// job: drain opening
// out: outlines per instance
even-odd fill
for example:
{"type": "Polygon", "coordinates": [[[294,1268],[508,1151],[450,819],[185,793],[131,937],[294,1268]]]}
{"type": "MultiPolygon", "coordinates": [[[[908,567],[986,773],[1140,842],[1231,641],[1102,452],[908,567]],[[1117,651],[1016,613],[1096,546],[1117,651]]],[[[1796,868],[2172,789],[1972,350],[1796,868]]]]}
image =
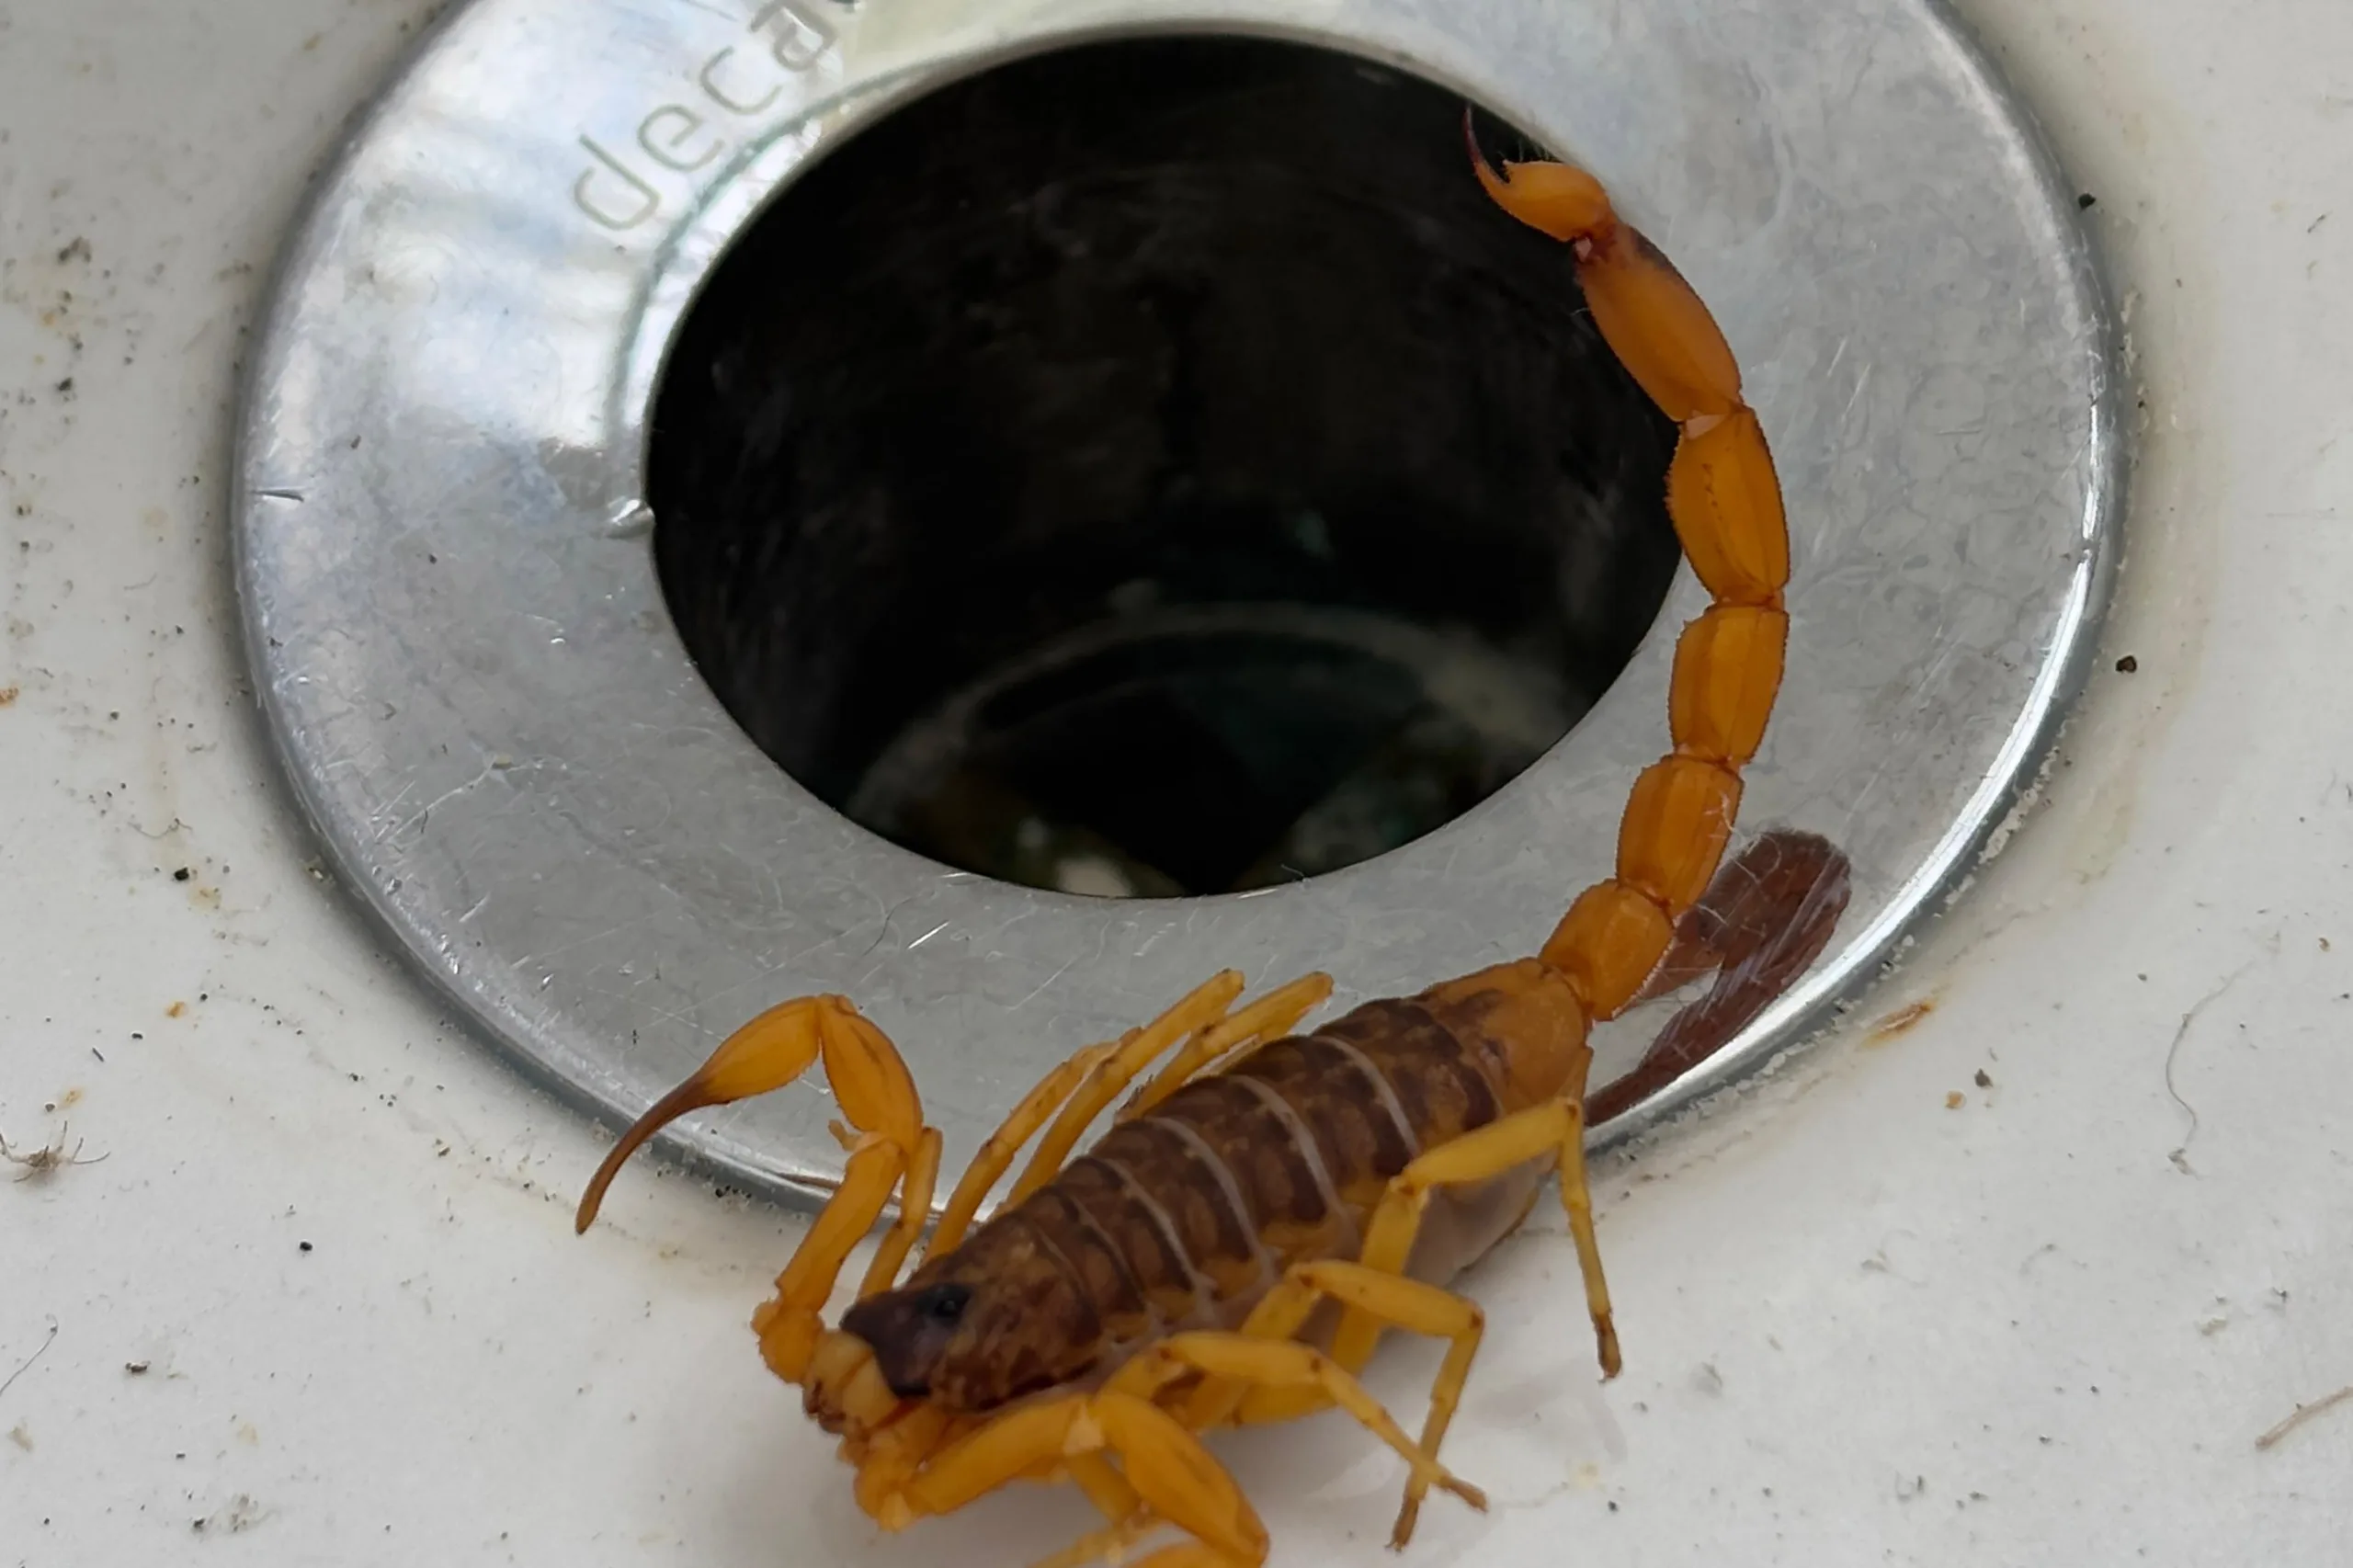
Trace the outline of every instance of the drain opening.
{"type": "Polygon", "coordinates": [[[649,471],[660,581],[690,654],[733,716],[780,767],[853,821],[956,868],[1071,892],[1151,896],[1225,892],[1339,869],[1423,836],[1501,788],[1560,738],[1621,669],[1661,607],[1678,558],[1661,497],[1673,434],[1597,337],[1561,248],[1495,212],[1464,168],[1458,97],[1424,81],[1324,51],[1254,39],[1159,38],[1100,43],[1023,60],[935,91],[848,141],[770,206],[723,257],[680,331],[657,398],[649,471]]]}

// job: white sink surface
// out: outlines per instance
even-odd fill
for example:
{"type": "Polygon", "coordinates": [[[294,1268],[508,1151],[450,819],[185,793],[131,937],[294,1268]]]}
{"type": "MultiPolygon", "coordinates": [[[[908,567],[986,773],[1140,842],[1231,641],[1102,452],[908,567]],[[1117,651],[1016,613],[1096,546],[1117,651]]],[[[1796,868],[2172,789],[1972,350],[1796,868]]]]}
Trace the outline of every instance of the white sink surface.
{"type": "MultiPolygon", "coordinates": [[[[2353,1380],[2353,10],[2339,0],[1970,0],[1961,7],[2024,90],[2085,191],[2129,319],[2143,409],[2126,567],[2099,673],[2025,828],[1851,1026],[1746,1102],[1603,1176],[1602,1235],[1627,1346],[1626,1375],[1597,1387],[1567,1244],[1548,1213],[1471,1278],[1492,1327],[1448,1458],[1495,1498],[1485,1518],[1438,1500],[1403,1562],[2343,1564],[2353,1535],[2353,1401],[2259,1448],[2274,1423],[2353,1380]],[[1932,1001],[1910,1029],[1873,1044],[1870,1016],[1932,1001]]],[[[314,874],[243,681],[222,506],[240,338],[307,175],[432,7],[416,0],[21,0],[0,17],[0,1112],[20,1153],[69,1127],[85,1162],[0,1189],[0,1379],[37,1355],[0,1394],[0,1563],[307,1562],[1021,1564],[1087,1526],[1076,1497],[1027,1492],[887,1540],[864,1524],[825,1439],[758,1362],[745,1324],[799,1224],[642,1163],[585,1241],[571,1234],[570,1203],[607,1140],[483,1053],[314,874]]],[[[1216,1443],[1245,1476],[1285,1562],[1382,1562],[1399,1467],[1336,1417],[1216,1443]]],[[[1375,1392],[1416,1410],[1428,1358],[1403,1348],[1377,1369],[1375,1392]]]]}

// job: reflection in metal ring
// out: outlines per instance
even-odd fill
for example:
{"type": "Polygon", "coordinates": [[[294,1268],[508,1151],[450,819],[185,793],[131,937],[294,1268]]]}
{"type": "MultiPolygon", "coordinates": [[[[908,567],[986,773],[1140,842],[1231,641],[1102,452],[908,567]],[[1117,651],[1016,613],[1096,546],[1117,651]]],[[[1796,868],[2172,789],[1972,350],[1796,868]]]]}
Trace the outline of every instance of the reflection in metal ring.
{"type": "MultiPolygon", "coordinates": [[[[2120,468],[2111,323],[2069,199],[2026,120],[1932,0],[1650,0],[1631,30],[1608,9],[1510,0],[1042,0],[1016,13],[974,0],[681,6],[656,0],[585,0],[561,31],[521,0],[478,0],[449,16],[355,133],[289,247],[251,376],[234,497],[240,580],[261,694],[297,791],[342,876],[408,953],[511,1055],[607,1115],[633,1116],[757,1007],[798,992],[845,991],[904,1045],[955,1166],[1047,1063],[1152,1014],[1213,969],[1238,963],[1260,984],[1326,968],[1345,1005],[1532,950],[1574,892],[1606,871],[1629,783],[1659,749],[1672,634],[1702,597],[1686,574],[1625,671],[1560,744],[1471,813],[1402,848],[1328,876],[1238,897],[1150,901],[1074,898],[953,873],[854,826],[774,765],[736,725],[688,658],[656,582],[646,485],[647,425],[676,326],[724,250],[772,198],[833,146],[929,90],[1007,59],[1114,34],[1203,31],[1285,37],[1423,76],[1488,108],[1594,172],[1699,290],[1727,331],[1780,465],[1796,550],[1789,681],[1742,807],[1745,830],[1782,824],[1828,835],[1855,860],[1847,924],[1807,976],[1723,1052],[1615,1124],[1637,1129],[1733,1079],[1817,1025],[1961,880],[2030,779],[2079,677],[2114,554],[2120,468]]],[[[840,1166],[813,1087],[690,1123],[675,1142],[735,1183],[780,1192],[824,1186],[840,1166]]],[[[1640,1049],[1625,1028],[1602,1043],[1604,1077],[1640,1049]]]]}

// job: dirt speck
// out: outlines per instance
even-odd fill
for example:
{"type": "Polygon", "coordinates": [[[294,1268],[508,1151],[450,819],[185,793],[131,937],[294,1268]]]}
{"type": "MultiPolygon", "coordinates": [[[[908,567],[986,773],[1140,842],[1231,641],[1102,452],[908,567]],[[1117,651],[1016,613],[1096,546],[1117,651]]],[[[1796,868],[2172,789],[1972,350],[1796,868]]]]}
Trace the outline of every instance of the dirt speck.
{"type": "Polygon", "coordinates": [[[20,1421],[10,1429],[7,1435],[12,1442],[21,1449],[29,1452],[33,1450],[35,1445],[27,1425],[20,1421]]]}
{"type": "Polygon", "coordinates": [[[1874,1023],[1866,1035],[1865,1044],[1874,1046],[1888,1042],[1907,1032],[1934,1011],[1937,1003],[1931,998],[1924,998],[1908,1004],[1884,1016],[1874,1023]]]}
{"type": "Polygon", "coordinates": [[[2165,1059],[2163,1075],[2165,1091],[2189,1119],[2182,1142],[2168,1153],[2167,1159],[2181,1175],[2196,1175],[2187,1158],[2188,1148],[2199,1131],[2200,1119],[2195,1108],[2180,1095],[2175,1081],[2176,1063],[2184,1041],[2194,1023],[2209,1006],[2228,992],[2254,962],[2251,959],[2196,1002],[2182,1017],[2173,1036],[2165,1059]]]}
{"type": "Polygon", "coordinates": [[[67,1129],[62,1125],[55,1140],[28,1153],[21,1153],[10,1147],[5,1137],[0,1137],[0,1158],[21,1167],[16,1179],[18,1183],[50,1178],[63,1168],[98,1164],[108,1156],[103,1153],[88,1159],[81,1158],[82,1142],[75,1142],[69,1152],[66,1142],[67,1129]]]}
{"type": "Polygon", "coordinates": [[[1944,1105],[1949,1110],[1959,1110],[1966,1105],[1966,1096],[1962,1092],[1956,1090],[1949,1092],[1945,1098],[1944,1105]]]}
{"type": "Polygon", "coordinates": [[[165,1009],[166,1017],[176,1018],[184,1017],[188,1009],[186,1001],[175,1000],[165,1009]]]}
{"type": "Polygon", "coordinates": [[[0,709],[14,705],[21,694],[20,687],[14,684],[0,687],[0,709]]]}
{"type": "Polygon", "coordinates": [[[2266,1450],[2275,1446],[2298,1427],[2334,1407],[2353,1401],[2353,1384],[2310,1403],[2299,1404],[2294,1411],[2256,1439],[2256,1449],[2266,1450]]]}
{"type": "Polygon", "coordinates": [[[123,1370],[131,1376],[143,1376],[151,1369],[152,1362],[142,1359],[126,1362],[123,1370]]]}
{"type": "Polygon", "coordinates": [[[2129,675],[2137,672],[2138,666],[2137,656],[2128,654],[2118,658],[2114,666],[2117,672],[2129,675]]]}
{"type": "MultiPolygon", "coordinates": [[[[53,1318],[49,1321],[46,1333],[40,1344],[4,1380],[0,1380],[0,1395],[3,1395],[43,1357],[53,1345],[58,1336],[59,1327],[57,1321],[53,1318]]],[[[28,1449],[30,1445],[28,1439],[23,1439],[21,1445],[28,1449]]]]}
{"type": "Polygon", "coordinates": [[[1978,1069],[1973,1075],[1973,1081],[1980,1089],[1991,1089],[1994,1085],[1994,1082],[1989,1074],[1983,1069],[1978,1069]]]}
{"type": "Polygon", "coordinates": [[[191,1530],[201,1535],[211,1528],[231,1533],[240,1533],[254,1528],[266,1520],[268,1515],[264,1506],[248,1494],[240,1493],[232,1497],[227,1504],[210,1515],[195,1518],[191,1523],[191,1530]]]}

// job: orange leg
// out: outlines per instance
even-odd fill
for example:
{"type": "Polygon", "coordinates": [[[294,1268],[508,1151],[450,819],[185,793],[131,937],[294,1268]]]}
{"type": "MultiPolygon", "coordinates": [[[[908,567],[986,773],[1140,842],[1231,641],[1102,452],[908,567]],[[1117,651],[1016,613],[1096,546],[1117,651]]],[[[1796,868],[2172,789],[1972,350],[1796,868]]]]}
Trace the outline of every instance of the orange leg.
{"type": "Polygon", "coordinates": [[[1085,1049],[1053,1068],[1010,1113],[1005,1122],[986,1140],[955,1187],[927,1249],[928,1256],[942,1256],[962,1241],[987,1194],[1024,1146],[1117,1049],[1121,1042],[1106,1042],[1085,1049]]]}
{"type": "Polygon", "coordinates": [[[1790,549],[1779,486],[1757,416],[1742,399],[1739,368],[1712,317],[1689,286],[1641,234],[1617,218],[1602,187],[1589,174],[1558,163],[1507,164],[1498,172],[1480,153],[1466,114],[1465,133],[1482,186],[1511,216],[1574,247],[1581,287],[1604,340],[1649,397],[1681,430],[1667,480],[1667,509],[1693,570],[1715,603],[1684,630],[1677,649],[1669,699],[1672,751],[1638,778],[1621,826],[1615,877],[1581,895],[1545,946],[1541,958],[1568,977],[1597,1021],[1616,1016],[1643,990],[1670,948],[1677,922],[1706,891],[1730,838],[1741,795],[1740,771],[1760,746],[1781,679],[1789,626],[1781,595],[1789,578],[1790,549]]]}
{"type": "Polygon", "coordinates": [[[959,1434],[938,1425],[894,1452],[878,1446],[860,1470],[859,1498],[886,1530],[953,1511],[1013,1481],[1068,1478],[1077,1483],[1111,1522],[1038,1568],[1078,1568],[1083,1563],[1119,1562],[1138,1540],[1165,1523],[1193,1538],[1142,1560],[1166,1568],[1255,1568],[1267,1555],[1267,1533],[1236,1484],[1181,1418],[1152,1403],[1165,1384],[1204,1377],[1219,1391],[1303,1394],[1307,1410],[1335,1404],[1350,1414],[1409,1463],[1416,1495],[1435,1484],[1483,1509],[1484,1496],[1427,1456],[1336,1361],[1306,1346],[1241,1334],[1204,1332],[1181,1334],[1153,1346],[1097,1393],[1067,1393],[1012,1407],[959,1434]]]}
{"type": "Polygon", "coordinates": [[[1267,995],[1215,1027],[1197,1033],[1145,1087],[1136,1093],[1117,1115],[1121,1122],[1147,1113],[1186,1083],[1204,1072],[1228,1067],[1256,1045],[1288,1033],[1307,1013],[1328,997],[1333,986],[1328,975],[1311,973],[1267,995]]]}
{"type": "MultiPolygon", "coordinates": [[[[1620,1371],[1620,1354],[1608,1288],[1596,1237],[1584,1155],[1585,1115],[1580,1104],[1562,1098],[1513,1113],[1417,1155],[1389,1185],[1376,1207],[1358,1259],[1365,1269],[1382,1274],[1404,1275],[1433,1190],[1490,1182],[1533,1160],[1553,1165],[1573,1244],[1580,1264],[1588,1315],[1596,1335],[1597,1357],[1605,1380],[1620,1371]]],[[[1343,1318],[1335,1335],[1332,1356],[1346,1366],[1363,1366],[1382,1329],[1378,1319],[1353,1308],[1343,1318]]]]}
{"type": "Polygon", "coordinates": [[[1191,1039],[1120,1114],[1122,1119],[1148,1108],[1220,1057],[1289,1028],[1331,991],[1330,980],[1319,974],[1303,977],[1222,1020],[1216,1015],[1240,992],[1241,978],[1229,972],[1215,977],[1144,1029],[1132,1031],[1119,1041],[1091,1046],[1056,1067],[1032,1089],[985,1143],[957,1185],[929,1246],[928,1256],[942,1256],[961,1241],[988,1193],[1030,1138],[1052,1117],[1054,1126],[1013,1195],[1025,1196],[1057,1172],[1086,1127],[1138,1072],[1189,1028],[1191,1039]]]}
{"type": "Polygon", "coordinates": [[[1007,1198],[1016,1203],[1046,1184],[1060,1169],[1086,1130],[1137,1074],[1181,1039],[1216,1024],[1242,992],[1245,983],[1241,974],[1229,969],[1212,977],[1152,1024],[1123,1038],[1116,1050],[1096,1065],[1056,1116],[1007,1198]]]}
{"type": "Polygon", "coordinates": [[[1330,982],[1323,975],[1310,975],[1271,993],[1227,1018],[1223,1015],[1244,988],[1242,975],[1228,970],[1210,981],[1149,1027],[1127,1037],[1111,1055],[1098,1064],[1063,1108],[1009,1195],[1008,1201],[1019,1201],[1053,1178],[1087,1127],[1141,1072],[1178,1040],[1192,1036],[1191,1042],[1138,1097],[1144,1104],[1155,1103],[1211,1061],[1267,1034],[1286,1029],[1330,991],[1330,982]]]}
{"type": "MultiPolygon", "coordinates": [[[[1238,1333],[1245,1338],[1280,1341],[1296,1339],[1321,1301],[1330,1301],[1381,1325],[1443,1338],[1449,1346],[1437,1377],[1406,1498],[1392,1532],[1392,1546],[1402,1547],[1409,1540],[1442,1442],[1463,1392],[1485,1325],[1483,1312],[1474,1302],[1428,1284],[1354,1262],[1324,1260],[1296,1265],[1253,1310],[1238,1333]]],[[[1174,1411],[1189,1428],[1202,1430],[1223,1425],[1252,1425],[1302,1418],[1335,1403],[1339,1386],[1336,1381],[1271,1382],[1212,1376],[1188,1392],[1174,1411]]],[[[1168,1346],[1157,1346],[1138,1355],[1112,1379],[1109,1387],[1142,1393],[1156,1392],[1172,1379],[1172,1369],[1188,1364],[1168,1346]]],[[[1360,1335],[1348,1352],[1358,1359],[1341,1361],[1336,1345],[1332,1363],[1341,1373],[1358,1374],[1374,1348],[1373,1338],[1360,1335]]],[[[1450,1488],[1483,1509],[1483,1503],[1458,1488],[1450,1488]]]]}
{"type": "MultiPolygon", "coordinates": [[[[1449,1473],[1434,1457],[1445,1422],[1434,1418],[1438,1435],[1418,1447],[1336,1358],[1290,1340],[1313,1302],[1314,1288],[1293,1277],[1289,1307],[1298,1311],[1287,1335],[1267,1322],[1234,1332],[1201,1331],[1176,1335],[1138,1353],[1112,1380],[1107,1389],[1151,1399],[1171,1384],[1193,1384],[1183,1407],[1174,1413],[1189,1430],[1233,1421],[1260,1422],[1293,1420],[1336,1404],[1407,1462],[1416,1500],[1434,1483],[1483,1512],[1487,1501],[1479,1489],[1449,1473]]],[[[1431,1288],[1358,1267],[1342,1276],[1337,1267],[1324,1282],[1342,1286],[1335,1298],[1354,1302],[1386,1322],[1445,1335],[1467,1345],[1459,1358],[1463,1371],[1475,1350],[1480,1324],[1474,1309],[1431,1288]]]]}
{"type": "Polygon", "coordinates": [[[1268,1551],[1266,1529],[1231,1476],[1184,1426],[1143,1398],[1107,1389],[1095,1394],[1066,1394],[1009,1408],[932,1454],[910,1473],[890,1476],[881,1488],[874,1515],[886,1529],[899,1530],[921,1518],[950,1513],[1011,1482],[1068,1473],[1108,1513],[1132,1497],[1133,1505],[1108,1527],[1047,1562],[1059,1567],[1118,1559],[1145,1532],[1165,1521],[1192,1538],[1142,1559],[1141,1568],[1257,1568],[1268,1551]],[[1120,1462],[1115,1473],[1105,1461],[1112,1456],[1120,1462]]]}

